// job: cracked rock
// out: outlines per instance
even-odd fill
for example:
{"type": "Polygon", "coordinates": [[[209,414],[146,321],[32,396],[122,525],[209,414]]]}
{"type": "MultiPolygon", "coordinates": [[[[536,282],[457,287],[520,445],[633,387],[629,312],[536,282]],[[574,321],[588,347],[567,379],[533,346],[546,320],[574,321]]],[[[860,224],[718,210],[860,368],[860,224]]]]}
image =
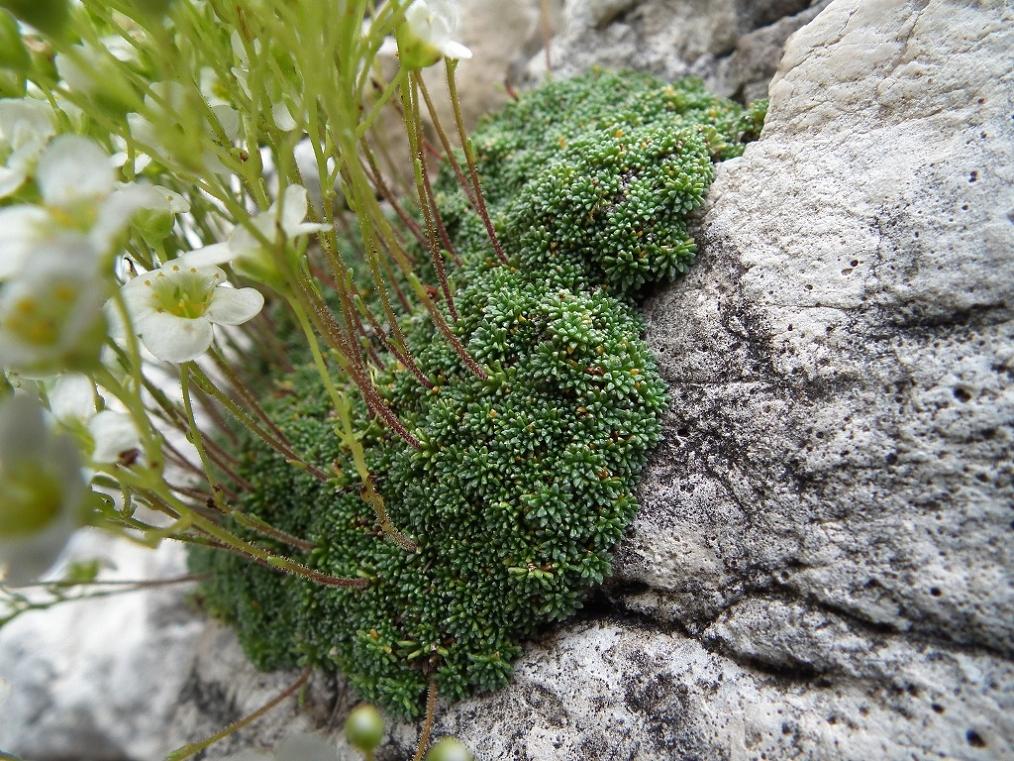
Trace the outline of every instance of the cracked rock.
{"type": "MultiPolygon", "coordinates": [[[[751,100],[765,96],[769,82],[781,57],[784,44],[789,35],[813,19],[830,0],[617,0],[565,0],[548,53],[549,64],[554,76],[570,76],[596,65],[616,69],[630,68],[650,72],[670,81],[690,74],[703,78],[710,89],[718,94],[751,100]]],[[[533,79],[543,79],[547,71],[545,52],[533,57],[526,73],[533,79]]]]}

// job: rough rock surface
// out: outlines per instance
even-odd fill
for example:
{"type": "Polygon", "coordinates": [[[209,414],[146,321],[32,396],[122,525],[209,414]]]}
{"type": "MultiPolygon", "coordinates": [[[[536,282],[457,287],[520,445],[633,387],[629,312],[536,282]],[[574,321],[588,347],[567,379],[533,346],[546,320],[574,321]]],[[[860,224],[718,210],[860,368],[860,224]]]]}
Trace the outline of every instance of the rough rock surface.
{"type": "MultiPolygon", "coordinates": [[[[442,710],[437,732],[456,732],[485,759],[999,758],[1014,750],[1014,595],[1011,584],[1014,309],[1014,194],[1011,76],[1003,54],[1012,45],[1011,12],[983,4],[835,1],[791,40],[771,88],[771,108],[764,134],[741,158],[722,165],[700,228],[703,257],[688,278],[652,298],[647,307],[648,337],[672,386],[666,437],[642,483],[642,512],[619,550],[616,579],[577,622],[529,647],[508,690],[442,710]]],[[[410,750],[414,728],[399,727],[385,758],[403,758],[410,750]]]]}
{"type": "MultiPolygon", "coordinates": [[[[97,600],[73,602],[47,611],[26,613],[0,631],[0,759],[5,751],[18,753],[28,761],[116,761],[160,759],[167,749],[164,736],[194,659],[193,643],[205,626],[198,612],[185,602],[190,584],[144,592],[133,592],[97,600]]],[[[76,536],[69,553],[72,558],[101,558],[112,567],[103,573],[103,578],[132,580],[174,577],[185,571],[181,547],[166,545],[157,553],[120,542],[112,545],[104,535],[82,532],[76,536]]]]}
{"type": "MultiPolygon", "coordinates": [[[[650,72],[670,80],[689,75],[701,76],[715,93],[747,100],[763,97],[781,58],[784,43],[792,33],[814,18],[830,0],[623,0],[565,0],[549,50],[549,66],[556,76],[570,76],[596,65],[612,68],[630,68],[650,72]]],[[[544,52],[531,59],[528,75],[537,79],[545,76],[547,65],[544,52]]]]}
{"type": "MultiPolygon", "coordinates": [[[[441,709],[436,732],[462,736],[481,759],[993,759],[1014,754],[1014,593],[1011,582],[1014,428],[1014,109],[1009,61],[1014,15],[1004,4],[902,0],[835,0],[790,40],[770,90],[771,108],[762,138],[740,158],[721,165],[700,225],[701,260],[688,277],[650,299],[648,338],[672,387],[665,439],[643,480],[641,513],[618,551],[615,580],[572,623],[530,644],[507,690],[441,709]]],[[[246,665],[230,632],[213,624],[179,638],[196,656],[157,690],[156,705],[177,704],[169,721],[146,739],[148,749],[198,737],[255,708],[293,679],[293,674],[258,675],[246,665]]],[[[302,714],[288,705],[206,756],[267,744],[303,725],[334,729],[353,696],[317,676],[302,714]]],[[[379,759],[409,757],[416,727],[400,725],[379,759]]],[[[136,745],[109,759],[158,758],[136,745]]],[[[693,3],[650,4],[678,15],[693,3]]],[[[35,761],[80,756],[50,752],[35,761]]],[[[359,757],[340,744],[340,759],[359,757]]],[[[599,5],[630,10],[630,2],[599,5]]]]}

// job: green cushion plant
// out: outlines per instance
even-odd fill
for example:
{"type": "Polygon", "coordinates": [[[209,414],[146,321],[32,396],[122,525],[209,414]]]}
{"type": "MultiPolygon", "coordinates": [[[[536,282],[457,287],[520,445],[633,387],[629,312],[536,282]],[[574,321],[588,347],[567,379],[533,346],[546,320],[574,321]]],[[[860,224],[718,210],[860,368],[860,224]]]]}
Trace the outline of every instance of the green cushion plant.
{"type": "Polygon", "coordinates": [[[353,410],[368,464],[394,524],[417,544],[414,553],[384,538],[345,448],[320,377],[308,364],[284,378],[262,378],[264,409],[310,462],[333,463],[333,481],[325,484],[292,466],[257,438],[241,436],[238,473],[253,486],[242,494],[242,509],[315,544],[304,561],[326,575],[369,579],[364,590],[322,586],[255,566],[230,553],[195,550],[191,565],[208,576],[202,591],[208,608],[233,624],[254,664],[267,669],[303,664],[339,670],[362,695],[399,714],[419,715],[431,679],[443,696],[455,699],[505,685],[526,636],[575,612],[586,592],[610,572],[610,552],[637,511],[634,489],[647,455],[659,436],[665,389],[645,342],[635,304],[646,288],[686,272],[695,254],[689,216],[701,205],[713,176],[713,162],[735,156],[760,132],[765,103],[744,107],[709,94],[698,81],[665,84],[646,75],[596,71],[526,93],[482,124],[472,137],[489,212],[510,263],[500,266],[464,191],[445,167],[434,191],[459,262],[446,263],[459,318],[451,327],[487,377],[469,372],[423,312],[400,315],[409,350],[431,387],[421,384],[404,368],[376,375],[376,388],[421,446],[415,450],[374,420],[361,400],[353,410]]]}

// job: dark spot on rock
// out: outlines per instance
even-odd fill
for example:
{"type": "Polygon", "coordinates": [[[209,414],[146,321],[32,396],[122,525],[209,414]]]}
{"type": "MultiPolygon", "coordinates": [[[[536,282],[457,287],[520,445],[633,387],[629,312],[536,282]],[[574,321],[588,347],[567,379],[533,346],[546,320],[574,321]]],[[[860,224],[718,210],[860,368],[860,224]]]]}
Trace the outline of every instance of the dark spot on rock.
{"type": "Polygon", "coordinates": [[[850,266],[854,268],[858,266],[859,264],[859,260],[855,259],[854,259],[850,262],[850,266]]]}
{"type": "Polygon", "coordinates": [[[969,183],[973,183],[977,181],[978,177],[978,172],[974,170],[970,172],[969,179],[969,183]]]}
{"type": "Polygon", "coordinates": [[[973,729],[969,729],[966,733],[966,739],[969,745],[979,748],[987,747],[987,744],[980,734],[973,729]]]}
{"type": "Polygon", "coordinates": [[[896,452],[891,452],[885,455],[885,461],[887,465],[894,465],[897,461],[898,458],[896,452]]]}
{"type": "Polygon", "coordinates": [[[939,597],[942,595],[942,591],[937,587],[931,587],[929,591],[931,595],[935,597],[939,597]]]}
{"type": "Polygon", "coordinates": [[[953,397],[963,403],[968,402],[972,398],[968,391],[963,388],[959,387],[955,387],[953,390],[953,397]]]}
{"type": "Polygon", "coordinates": [[[945,708],[941,705],[937,703],[931,703],[931,707],[934,712],[938,714],[941,714],[945,712],[945,708]]]}

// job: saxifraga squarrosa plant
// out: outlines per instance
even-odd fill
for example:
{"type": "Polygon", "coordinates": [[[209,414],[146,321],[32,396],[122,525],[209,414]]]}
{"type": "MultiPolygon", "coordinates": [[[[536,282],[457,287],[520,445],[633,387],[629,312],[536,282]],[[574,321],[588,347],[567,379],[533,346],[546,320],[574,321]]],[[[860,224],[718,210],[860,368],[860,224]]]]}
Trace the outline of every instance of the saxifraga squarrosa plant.
{"type": "Polygon", "coordinates": [[[257,567],[232,554],[195,549],[192,569],[207,576],[202,595],[209,610],[233,624],[251,661],[267,670],[303,664],[341,672],[361,695],[400,715],[419,715],[429,684],[450,700],[505,685],[523,640],[546,623],[567,618],[610,570],[610,551],[638,509],[633,490],[648,452],[659,436],[665,389],[648,349],[634,305],[646,288],[686,272],[696,253],[688,218],[701,205],[713,176],[713,162],[737,156],[761,129],[766,103],[744,107],[709,94],[697,80],[667,84],[642,74],[595,71],[525,93],[479,127],[472,139],[489,213],[510,264],[496,260],[466,184],[454,180],[466,162],[442,169],[434,194],[457,260],[447,275],[458,317],[452,329],[482,371],[469,370],[422,311],[399,314],[416,373],[397,363],[374,378],[379,393],[420,445],[414,449],[372,418],[360,397],[353,411],[368,466],[394,525],[418,546],[414,553],[385,538],[346,449],[320,376],[308,362],[284,378],[261,378],[264,408],[293,444],[313,462],[333,462],[338,481],[326,484],[291,466],[257,438],[240,434],[239,474],[253,486],[242,494],[242,509],[314,544],[305,562],[327,575],[368,579],[364,589],[333,588],[257,567]]]}

